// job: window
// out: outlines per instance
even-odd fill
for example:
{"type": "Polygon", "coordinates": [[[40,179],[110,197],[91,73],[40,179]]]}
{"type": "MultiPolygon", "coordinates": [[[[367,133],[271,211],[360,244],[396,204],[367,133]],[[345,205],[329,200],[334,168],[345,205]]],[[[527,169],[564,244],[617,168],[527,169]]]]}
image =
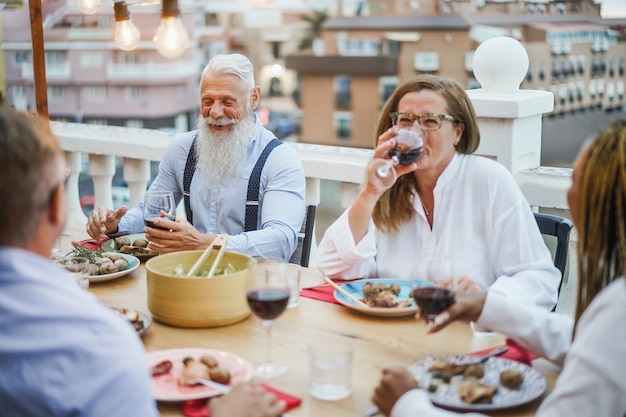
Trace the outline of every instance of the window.
{"type": "Polygon", "coordinates": [[[344,75],[339,75],[334,78],[335,105],[335,107],[340,108],[351,108],[351,81],[349,77],[344,75]]]}
{"type": "Polygon", "coordinates": [[[134,52],[120,52],[119,55],[119,61],[120,63],[129,64],[136,64],[140,63],[140,58],[138,53],[134,52]]]}
{"type": "Polygon", "coordinates": [[[87,100],[93,102],[101,102],[106,101],[107,97],[107,91],[106,86],[86,86],[84,90],[85,94],[87,100]]]}
{"type": "Polygon", "coordinates": [[[108,15],[104,15],[98,14],[97,19],[97,26],[103,28],[107,28],[112,26],[111,21],[111,17],[113,16],[108,15]]]}
{"type": "Polygon", "coordinates": [[[126,101],[138,101],[141,99],[142,93],[141,87],[133,86],[129,86],[124,89],[124,94],[126,101]]]}
{"type": "Polygon", "coordinates": [[[439,56],[438,52],[417,52],[414,57],[414,69],[418,72],[437,72],[439,69],[439,56]]]}
{"type": "Polygon", "coordinates": [[[385,104],[397,86],[398,84],[398,76],[386,76],[384,77],[380,77],[379,82],[379,90],[381,101],[381,108],[385,104]]]}
{"type": "Polygon", "coordinates": [[[544,81],[545,77],[545,71],[544,64],[543,62],[539,62],[538,65],[538,77],[540,81],[544,81]]]}
{"type": "Polygon", "coordinates": [[[126,127],[133,128],[143,128],[143,122],[142,120],[130,119],[126,121],[126,127]]]}
{"type": "Polygon", "coordinates": [[[334,120],[334,126],[336,134],[336,138],[339,140],[344,140],[348,141],[351,139],[352,123],[352,114],[347,112],[335,112],[333,116],[334,120]]]}
{"type": "Polygon", "coordinates": [[[16,66],[28,63],[28,52],[20,51],[16,52],[15,52],[13,60],[16,66]]]}
{"type": "Polygon", "coordinates": [[[575,56],[569,56],[569,72],[570,76],[575,76],[577,71],[577,60],[575,56]]]}
{"type": "Polygon", "coordinates": [[[68,17],[70,24],[71,27],[74,27],[79,28],[83,26],[83,16],[81,15],[73,15],[68,17]]]}
{"type": "Polygon", "coordinates": [[[585,56],[583,55],[579,55],[578,58],[578,74],[582,76],[584,74],[585,60],[585,56]]]}
{"type": "Polygon", "coordinates": [[[556,60],[552,60],[551,65],[551,74],[552,82],[555,83],[557,82],[559,75],[558,67],[558,63],[556,60]]]}
{"type": "Polygon", "coordinates": [[[589,96],[591,100],[595,100],[596,96],[596,80],[592,79],[591,81],[590,79],[589,86],[588,90],[589,92],[589,96]]]}
{"type": "Polygon", "coordinates": [[[104,63],[104,58],[102,52],[90,51],[85,51],[80,54],[80,64],[81,68],[101,68],[104,63]]]}
{"type": "Polygon", "coordinates": [[[52,64],[50,65],[59,64],[63,64],[65,61],[65,57],[63,52],[46,52],[45,55],[45,60],[46,64],[52,64]]]}
{"type": "Polygon", "coordinates": [[[62,101],[64,97],[64,88],[61,86],[56,86],[52,85],[54,86],[49,86],[47,87],[47,91],[48,99],[51,101],[62,101]]]}

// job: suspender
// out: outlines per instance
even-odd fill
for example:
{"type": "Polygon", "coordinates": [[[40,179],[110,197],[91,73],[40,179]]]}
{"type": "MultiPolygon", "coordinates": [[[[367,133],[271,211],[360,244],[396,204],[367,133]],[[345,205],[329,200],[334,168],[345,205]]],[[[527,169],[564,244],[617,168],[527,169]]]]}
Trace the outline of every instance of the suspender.
{"type": "MultiPolygon", "coordinates": [[[[261,172],[268,157],[274,148],[282,144],[279,139],[274,138],[267,144],[256,163],[253,169],[248,183],[246,207],[245,218],[245,231],[257,230],[258,204],[261,172]]],[[[196,135],[191,146],[187,159],[184,172],[183,185],[183,193],[186,213],[188,221],[193,224],[193,215],[190,204],[190,186],[195,170],[197,162],[197,158],[195,150],[196,135]]]]}

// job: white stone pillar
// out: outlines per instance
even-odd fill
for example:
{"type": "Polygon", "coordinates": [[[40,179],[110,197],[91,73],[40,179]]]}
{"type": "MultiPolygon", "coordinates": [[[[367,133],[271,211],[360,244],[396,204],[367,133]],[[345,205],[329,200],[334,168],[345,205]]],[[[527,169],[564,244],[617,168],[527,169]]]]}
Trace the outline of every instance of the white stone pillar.
{"type": "Polygon", "coordinates": [[[523,46],[515,39],[503,36],[492,38],[482,43],[477,49],[473,58],[474,75],[483,88],[467,91],[477,115],[481,137],[481,141],[477,153],[494,158],[505,166],[514,174],[521,170],[540,166],[541,148],[541,122],[542,114],[553,110],[554,102],[552,93],[541,90],[520,90],[519,87],[527,72],[529,61],[528,56],[523,46]]]}
{"type": "Polygon", "coordinates": [[[123,177],[128,186],[130,195],[129,208],[134,206],[138,202],[143,200],[151,174],[150,167],[150,160],[145,160],[130,158],[124,158],[123,163],[123,177]]]}
{"type": "Polygon", "coordinates": [[[88,172],[93,181],[94,187],[94,208],[102,207],[113,208],[112,189],[111,190],[112,180],[116,170],[115,161],[115,157],[111,155],[102,155],[90,154],[88,172]]]}
{"type": "Polygon", "coordinates": [[[70,169],[70,177],[69,175],[66,191],[66,195],[68,207],[68,223],[73,224],[78,224],[82,225],[86,224],[87,218],[84,214],[80,205],[79,186],[79,177],[81,170],[81,152],[65,152],[66,160],[67,164],[70,169]]]}

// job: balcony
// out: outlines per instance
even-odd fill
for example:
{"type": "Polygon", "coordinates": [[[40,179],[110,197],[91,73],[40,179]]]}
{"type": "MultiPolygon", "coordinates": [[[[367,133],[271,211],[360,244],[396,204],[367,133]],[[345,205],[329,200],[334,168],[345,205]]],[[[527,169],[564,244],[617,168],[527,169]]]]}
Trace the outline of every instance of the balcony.
{"type": "Polygon", "coordinates": [[[200,67],[196,62],[182,62],[151,63],[136,63],[132,64],[126,63],[107,63],[106,70],[106,79],[109,81],[155,81],[178,80],[191,77],[195,78],[199,75],[200,67]]]}
{"type": "MultiPolygon", "coordinates": [[[[71,69],[71,64],[68,62],[64,62],[62,63],[46,63],[46,76],[48,80],[69,80],[72,74],[71,69]]],[[[21,75],[23,79],[32,80],[34,79],[34,74],[33,65],[30,63],[26,63],[21,66],[21,75]]]]}
{"type": "MultiPolygon", "coordinates": [[[[501,68],[501,74],[491,74],[488,81],[481,82],[482,89],[469,92],[479,120],[481,143],[478,153],[501,162],[513,173],[533,209],[569,217],[566,200],[566,191],[570,184],[571,169],[544,167],[539,165],[541,146],[541,116],[553,108],[553,96],[549,92],[517,89],[526,74],[517,70],[524,67],[517,60],[507,56],[496,66],[477,51],[474,63],[477,79],[481,80],[479,72],[487,68],[501,68]]],[[[58,136],[72,171],[67,189],[71,223],[84,225],[86,221],[79,202],[78,180],[84,154],[90,159],[87,170],[94,183],[95,206],[113,206],[112,180],[116,170],[116,156],[123,159],[123,177],[129,188],[131,205],[141,200],[150,179],[150,162],[161,160],[173,134],[154,130],[55,122],[51,122],[52,131],[58,136]]],[[[318,231],[323,232],[319,224],[327,225],[340,210],[350,205],[358,193],[372,150],[288,142],[297,152],[303,164],[306,178],[306,203],[318,205],[318,231]],[[338,192],[326,192],[329,186],[338,192]]],[[[564,311],[571,312],[574,307],[572,297],[577,283],[576,250],[577,237],[574,229],[570,239],[569,278],[564,284],[559,306],[564,311]]],[[[316,249],[313,248],[311,265],[316,265],[316,249]]]]}

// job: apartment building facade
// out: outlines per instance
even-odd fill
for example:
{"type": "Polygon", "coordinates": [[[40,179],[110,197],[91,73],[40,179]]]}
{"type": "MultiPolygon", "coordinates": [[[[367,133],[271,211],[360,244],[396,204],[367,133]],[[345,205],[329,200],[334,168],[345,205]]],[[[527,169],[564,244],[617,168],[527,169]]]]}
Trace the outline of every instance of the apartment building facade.
{"type": "Polygon", "coordinates": [[[546,3],[509,2],[503,5],[493,1],[479,8],[476,2],[430,2],[433,14],[411,13],[410,5],[416,3],[399,0],[376,3],[380,13],[375,15],[331,18],[324,25],[321,35],[312,51],[288,55],[285,65],[299,74],[301,105],[303,114],[301,142],[370,148],[376,143],[373,135],[380,108],[398,83],[416,73],[432,73],[452,77],[467,89],[480,88],[472,73],[472,55],[481,42],[493,36],[510,36],[519,40],[527,50],[530,62],[527,76],[521,88],[551,90],[555,97],[554,116],[586,111],[623,112],[626,103],[624,97],[626,44],[624,19],[601,19],[592,2],[546,3]],[[470,13],[456,13],[451,7],[467,6],[470,13]],[[442,12],[441,4],[451,6],[442,12]]]}

